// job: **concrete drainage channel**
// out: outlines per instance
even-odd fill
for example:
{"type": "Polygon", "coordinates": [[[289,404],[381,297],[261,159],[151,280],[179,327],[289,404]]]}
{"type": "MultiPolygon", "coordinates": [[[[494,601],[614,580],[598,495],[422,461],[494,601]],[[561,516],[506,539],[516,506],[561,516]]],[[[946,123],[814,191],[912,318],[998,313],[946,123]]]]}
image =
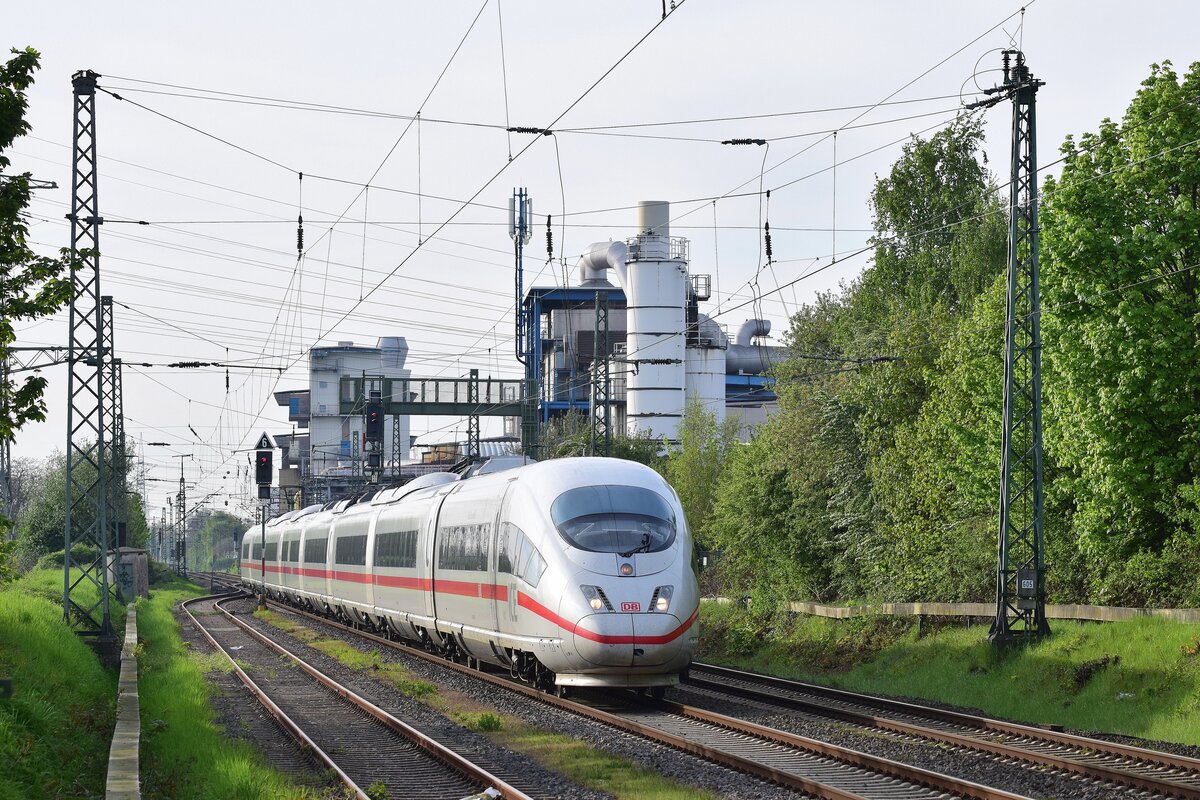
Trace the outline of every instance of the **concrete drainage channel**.
{"type": "Polygon", "coordinates": [[[117,718],[110,751],[106,783],[106,800],[140,800],[139,768],[140,712],[138,689],[138,668],[136,656],[137,637],[136,606],[131,603],[128,607],[124,642],[121,650],[117,705],[117,718]]]}

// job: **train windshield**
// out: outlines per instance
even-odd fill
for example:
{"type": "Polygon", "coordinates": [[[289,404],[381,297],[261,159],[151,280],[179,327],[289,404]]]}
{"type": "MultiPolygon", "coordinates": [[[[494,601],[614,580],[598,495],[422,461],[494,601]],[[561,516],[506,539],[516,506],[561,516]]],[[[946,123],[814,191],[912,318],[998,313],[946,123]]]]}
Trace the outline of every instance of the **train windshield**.
{"type": "Polygon", "coordinates": [[[667,501],[656,493],[639,487],[621,486],[591,486],[569,490],[558,497],[551,506],[551,516],[561,535],[573,546],[586,551],[625,554],[662,551],[673,543],[676,532],[675,514],[667,501]]]}

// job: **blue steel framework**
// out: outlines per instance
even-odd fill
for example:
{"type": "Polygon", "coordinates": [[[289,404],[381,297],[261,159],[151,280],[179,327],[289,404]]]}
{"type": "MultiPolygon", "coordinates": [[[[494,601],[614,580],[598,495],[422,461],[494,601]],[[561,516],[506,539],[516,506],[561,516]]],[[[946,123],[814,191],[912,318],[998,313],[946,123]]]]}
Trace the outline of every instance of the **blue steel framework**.
{"type": "MultiPolygon", "coordinates": [[[[584,413],[592,413],[590,398],[587,393],[576,394],[577,381],[571,375],[565,399],[560,399],[546,387],[544,374],[542,370],[544,338],[542,332],[542,316],[556,310],[574,310],[593,307],[596,300],[596,289],[579,288],[531,287],[523,299],[519,316],[523,318],[519,325],[523,325],[528,332],[526,339],[527,351],[523,360],[526,368],[526,382],[531,389],[530,394],[536,401],[536,420],[540,430],[552,419],[574,410],[584,413]]],[[[772,379],[762,375],[725,375],[726,404],[733,405],[769,402],[776,399],[772,379]]],[[[607,290],[608,308],[625,308],[626,299],[622,289],[615,287],[607,290]]],[[[527,441],[523,436],[523,444],[528,454],[537,444],[536,436],[527,441]]]]}

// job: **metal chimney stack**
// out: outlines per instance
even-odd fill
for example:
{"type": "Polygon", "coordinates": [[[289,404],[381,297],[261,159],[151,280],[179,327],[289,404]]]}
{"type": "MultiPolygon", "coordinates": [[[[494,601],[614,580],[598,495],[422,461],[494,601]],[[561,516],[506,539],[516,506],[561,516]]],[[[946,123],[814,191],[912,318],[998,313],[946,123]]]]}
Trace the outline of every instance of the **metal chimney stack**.
{"type": "Polygon", "coordinates": [[[639,235],[630,240],[625,289],[627,305],[627,350],[630,369],[627,393],[627,425],[631,433],[649,432],[653,437],[676,441],[685,401],[685,310],[688,294],[686,244],[682,239],[672,243],[669,233],[669,203],[662,201],[642,201],[639,205],[639,235]]]}

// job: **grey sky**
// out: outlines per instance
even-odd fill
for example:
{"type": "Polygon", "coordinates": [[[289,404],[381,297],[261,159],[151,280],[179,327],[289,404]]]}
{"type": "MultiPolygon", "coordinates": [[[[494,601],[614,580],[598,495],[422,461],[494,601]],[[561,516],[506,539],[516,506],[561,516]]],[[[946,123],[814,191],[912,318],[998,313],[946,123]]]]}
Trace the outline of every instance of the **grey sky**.
{"type": "MultiPolygon", "coordinates": [[[[287,366],[319,338],[372,343],[379,334],[407,337],[414,374],[517,374],[511,343],[512,248],[502,211],[470,206],[333,331],[327,328],[411,253],[419,232],[426,238],[459,204],[385,191],[418,189],[417,126],[401,140],[366,194],[367,219],[355,186],[316,178],[316,174],[362,184],[380,164],[407,123],[401,119],[305,112],[118,90],[157,88],[123,78],[412,115],[483,3],[440,3],[226,3],[14,3],[5,11],[5,45],[38,47],[44,62],[31,96],[32,137],[17,141],[14,164],[65,188],[37,193],[31,238],[47,250],[66,245],[72,71],[90,67],[120,94],[283,164],[276,167],[103,94],[98,97],[101,211],[108,218],[199,224],[104,226],[102,291],[142,313],[118,309],[116,335],[120,356],[132,362],[236,359],[266,366],[287,366]],[[303,209],[310,252],[297,270],[294,224],[300,197],[296,171],[303,171],[303,209]],[[332,238],[317,239],[346,210],[332,238]]],[[[566,128],[770,113],[876,103],[1021,8],[1018,2],[737,3],[689,0],[555,127],[566,128]]],[[[949,120],[975,69],[995,69],[1011,34],[1020,36],[1032,70],[1048,83],[1038,96],[1041,161],[1053,160],[1064,135],[1094,129],[1103,116],[1119,116],[1152,62],[1172,59],[1181,72],[1196,58],[1200,8],[1195,2],[1116,3],[1037,0],[1019,14],[892,98],[953,97],[874,109],[855,124],[929,116],[843,131],[836,137],[839,161],[883,147],[837,168],[837,251],[861,247],[870,224],[869,190],[901,150],[895,140],[949,120]]],[[[760,259],[759,198],[730,198],[713,203],[680,201],[756,189],[764,148],[563,132],[555,137],[511,136],[512,153],[536,142],[478,196],[478,203],[504,207],[514,185],[529,187],[539,222],[526,259],[528,284],[545,265],[545,214],[553,214],[556,252],[569,262],[590,242],[631,235],[638,199],[673,200],[674,234],[691,238],[692,272],[713,274],[727,305],[739,303],[760,259]]],[[[660,19],[661,2],[541,3],[502,0],[509,106],[502,89],[497,0],[490,0],[424,110],[422,118],[545,127],[660,19]]],[[[178,475],[176,452],[196,455],[186,466],[199,494],[246,491],[232,449],[248,446],[261,430],[287,431],[286,414],[269,399],[278,379],[269,373],[234,373],[228,395],[223,373],[149,367],[124,372],[127,429],[133,437],[191,445],[146,450],[155,479],[178,475]]],[[[761,280],[767,290],[828,262],[833,244],[829,228],[832,217],[832,172],[798,180],[832,164],[833,141],[813,136],[772,141],[766,161],[764,188],[773,188],[769,211],[777,266],[761,280]]],[[[424,193],[465,201],[508,162],[509,136],[500,130],[421,122],[419,186],[424,193]]],[[[860,109],[758,120],[620,131],[708,139],[791,136],[843,127],[860,109]]],[[[16,456],[40,456],[64,445],[65,371],[50,368],[50,420],[24,428],[13,449],[16,456]]],[[[858,256],[763,302],[779,334],[795,305],[854,277],[869,261],[858,256]]],[[[1006,174],[1009,109],[987,111],[990,165],[1006,174]]],[[[19,345],[66,344],[65,314],[20,330],[19,345]]],[[[277,388],[305,385],[302,359],[277,388]]],[[[153,515],[173,486],[150,483],[153,515]]],[[[448,437],[465,425],[441,419],[428,423],[448,437]]],[[[750,315],[746,307],[718,318],[733,327],[750,315]]],[[[562,280],[556,265],[537,282],[562,280]]]]}

